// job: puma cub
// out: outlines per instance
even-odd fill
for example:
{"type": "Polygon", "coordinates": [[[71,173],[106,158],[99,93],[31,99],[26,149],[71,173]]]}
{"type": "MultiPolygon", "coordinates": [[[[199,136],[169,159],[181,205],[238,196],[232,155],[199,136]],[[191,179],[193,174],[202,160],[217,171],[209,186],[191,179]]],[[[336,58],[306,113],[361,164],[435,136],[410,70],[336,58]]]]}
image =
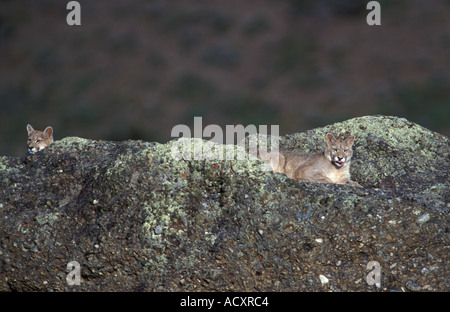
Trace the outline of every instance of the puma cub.
{"type": "Polygon", "coordinates": [[[354,186],[363,187],[350,179],[350,161],[353,154],[352,146],[355,139],[353,135],[345,139],[340,138],[336,139],[333,134],[329,133],[326,136],[327,146],[324,152],[309,154],[302,153],[296,150],[275,152],[260,154],[259,158],[269,163],[274,172],[285,174],[288,177],[297,180],[302,180],[318,182],[341,184],[349,183],[354,186]]]}
{"type": "Polygon", "coordinates": [[[27,144],[29,153],[33,154],[47,147],[51,144],[53,143],[53,129],[50,125],[43,131],[39,130],[35,130],[30,124],[27,125],[28,139],[27,144]]]}

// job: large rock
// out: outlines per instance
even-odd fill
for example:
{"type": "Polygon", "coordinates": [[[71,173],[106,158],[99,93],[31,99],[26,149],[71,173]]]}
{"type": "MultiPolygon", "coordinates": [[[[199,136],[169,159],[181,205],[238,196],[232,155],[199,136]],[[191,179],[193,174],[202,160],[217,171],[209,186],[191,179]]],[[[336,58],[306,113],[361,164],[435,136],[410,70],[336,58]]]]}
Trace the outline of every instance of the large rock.
{"type": "Polygon", "coordinates": [[[394,117],[370,116],[358,118],[281,138],[281,147],[315,151],[323,148],[325,133],[331,130],[338,135],[348,131],[356,136],[351,176],[365,188],[295,181],[278,174],[262,171],[260,160],[227,160],[223,161],[174,159],[171,152],[174,141],[163,144],[135,141],[113,142],[71,138],[61,139],[40,153],[22,158],[0,157],[0,290],[39,291],[89,290],[108,291],[354,291],[449,290],[448,252],[449,242],[449,142],[447,138],[406,120],[394,117]],[[81,285],[68,285],[66,278],[70,271],[66,264],[77,260],[81,269],[81,285]],[[379,288],[371,284],[377,267],[381,273],[379,288]],[[373,260],[380,266],[366,267],[373,260]]]}

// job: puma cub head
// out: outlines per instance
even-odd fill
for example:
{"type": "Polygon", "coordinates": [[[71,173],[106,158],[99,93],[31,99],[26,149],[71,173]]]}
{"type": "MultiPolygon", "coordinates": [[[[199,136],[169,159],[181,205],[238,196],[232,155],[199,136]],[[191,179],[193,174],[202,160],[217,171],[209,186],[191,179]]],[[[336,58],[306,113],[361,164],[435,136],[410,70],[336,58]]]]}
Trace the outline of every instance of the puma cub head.
{"type": "Polygon", "coordinates": [[[27,125],[28,139],[27,144],[29,153],[33,154],[47,147],[51,144],[53,143],[53,127],[49,126],[43,131],[39,130],[35,130],[30,124],[27,125]]]}
{"type": "Polygon", "coordinates": [[[336,139],[333,134],[329,133],[326,136],[327,143],[327,147],[324,154],[327,159],[337,168],[341,168],[344,164],[349,163],[353,155],[352,146],[355,139],[353,135],[345,139],[340,138],[336,139]]]}

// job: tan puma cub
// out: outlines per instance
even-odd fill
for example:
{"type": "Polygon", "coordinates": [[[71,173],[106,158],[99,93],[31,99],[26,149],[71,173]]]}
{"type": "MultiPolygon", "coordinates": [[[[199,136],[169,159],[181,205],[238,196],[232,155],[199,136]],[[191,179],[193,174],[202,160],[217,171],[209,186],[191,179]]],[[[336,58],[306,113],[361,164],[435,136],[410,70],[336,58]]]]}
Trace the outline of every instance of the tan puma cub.
{"type": "Polygon", "coordinates": [[[302,153],[294,150],[288,151],[279,151],[274,156],[273,152],[259,155],[259,158],[267,162],[269,162],[274,172],[283,173],[288,177],[297,180],[302,180],[318,182],[341,184],[349,183],[354,186],[363,187],[350,179],[350,161],[353,154],[352,147],[355,138],[352,135],[345,139],[340,138],[336,139],[332,133],[326,134],[327,146],[324,152],[309,154],[302,153]]]}
{"type": "Polygon", "coordinates": [[[27,125],[28,139],[27,144],[28,148],[28,152],[32,154],[37,152],[47,147],[51,144],[53,143],[53,129],[50,125],[43,131],[39,130],[35,130],[30,124],[27,125]]]}

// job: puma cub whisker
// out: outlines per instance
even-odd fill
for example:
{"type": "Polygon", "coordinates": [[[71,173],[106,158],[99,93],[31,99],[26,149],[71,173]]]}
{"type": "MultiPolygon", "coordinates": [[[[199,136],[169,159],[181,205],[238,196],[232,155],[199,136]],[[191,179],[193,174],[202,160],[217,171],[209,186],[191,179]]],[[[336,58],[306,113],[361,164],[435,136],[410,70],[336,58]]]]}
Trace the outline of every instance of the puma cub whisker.
{"type": "Polygon", "coordinates": [[[350,164],[353,153],[352,146],[355,139],[353,135],[345,139],[337,138],[331,133],[327,133],[326,138],[327,147],[324,152],[306,154],[296,150],[282,151],[277,152],[261,153],[257,156],[264,161],[268,162],[271,166],[274,172],[282,173],[291,179],[317,182],[341,184],[349,183],[354,186],[363,187],[350,179],[350,164]]]}
{"type": "Polygon", "coordinates": [[[50,126],[46,127],[44,131],[39,130],[35,130],[29,123],[26,128],[28,133],[28,138],[27,142],[28,150],[29,153],[33,154],[47,147],[51,144],[53,143],[53,128],[50,126]]]}

